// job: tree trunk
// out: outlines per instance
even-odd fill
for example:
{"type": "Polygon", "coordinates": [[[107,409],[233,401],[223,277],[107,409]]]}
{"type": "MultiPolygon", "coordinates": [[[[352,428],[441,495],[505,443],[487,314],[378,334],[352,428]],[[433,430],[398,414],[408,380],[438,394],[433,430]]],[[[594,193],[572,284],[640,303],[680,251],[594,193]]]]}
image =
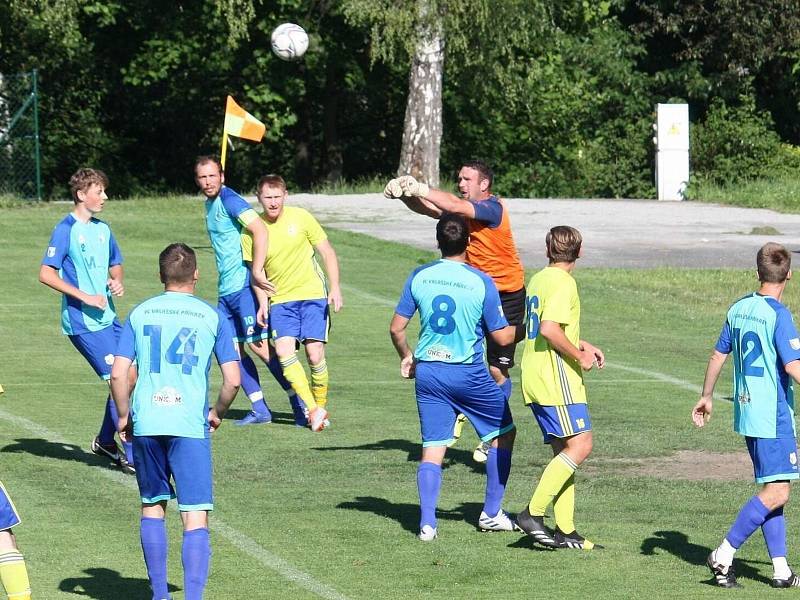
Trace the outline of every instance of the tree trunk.
{"type": "Polygon", "coordinates": [[[436,188],[439,183],[439,165],[442,130],[442,76],[444,56],[444,35],[439,17],[431,12],[430,0],[418,0],[419,21],[418,40],[409,76],[409,87],[398,175],[408,174],[436,188]]]}

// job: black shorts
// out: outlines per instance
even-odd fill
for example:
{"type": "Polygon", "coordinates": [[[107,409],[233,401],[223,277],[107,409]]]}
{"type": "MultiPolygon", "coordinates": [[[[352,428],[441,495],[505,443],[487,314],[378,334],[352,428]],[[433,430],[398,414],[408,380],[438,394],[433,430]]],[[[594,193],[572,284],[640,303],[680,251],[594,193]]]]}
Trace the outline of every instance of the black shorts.
{"type": "Polygon", "coordinates": [[[500,292],[500,300],[506,318],[510,325],[514,325],[516,329],[515,342],[507,346],[500,346],[493,342],[490,336],[487,336],[487,360],[489,365],[501,368],[510,368],[514,366],[514,356],[517,340],[519,340],[524,332],[525,304],[525,287],[513,292],[500,292]]]}

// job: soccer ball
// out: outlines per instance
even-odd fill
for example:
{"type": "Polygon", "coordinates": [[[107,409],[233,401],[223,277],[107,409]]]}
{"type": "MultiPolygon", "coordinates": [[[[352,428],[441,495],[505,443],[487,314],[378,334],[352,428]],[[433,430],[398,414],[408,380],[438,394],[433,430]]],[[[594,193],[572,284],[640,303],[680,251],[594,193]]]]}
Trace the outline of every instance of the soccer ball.
{"type": "Polygon", "coordinates": [[[284,23],[275,28],[271,35],[271,45],[273,53],[282,60],[291,61],[301,58],[307,50],[309,42],[308,36],[304,29],[298,25],[293,23],[284,23]]]}

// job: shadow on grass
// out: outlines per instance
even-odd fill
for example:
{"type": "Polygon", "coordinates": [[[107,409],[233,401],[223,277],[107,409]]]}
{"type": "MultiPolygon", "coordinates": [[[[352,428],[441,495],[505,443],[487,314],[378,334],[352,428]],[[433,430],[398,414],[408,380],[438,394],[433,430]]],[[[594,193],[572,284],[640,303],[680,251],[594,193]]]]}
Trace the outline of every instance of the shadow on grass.
{"type": "MultiPolygon", "coordinates": [[[[119,572],[105,568],[90,568],[83,571],[88,576],[63,579],[58,587],[60,591],[98,600],[118,600],[122,598],[129,600],[148,600],[153,596],[148,579],[122,577],[119,572]]],[[[173,585],[169,585],[169,591],[173,592],[180,589],[173,585]]]]}
{"type": "MultiPolygon", "coordinates": [[[[417,534],[419,530],[419,523],[420,509],[418,504],[404,503],[395,503],[383,498],[367,496],[359,496],[354,501],[339,503],[336,508],[347,510],[354,510],[371,513],[398,522],[404,530],[417,534]]],[[[463,503],[457,507],[449,510],[437,508],[436,514],[437,520],[464,521],[471,523],[477,523],[483,504],[475,503],[463,503]]]]}
{"type": "MultiPolygon", "coordinates": [[[[655,531],[653,536],[644,540],[641,546],[641,553],[648,556],[655,555],[657,550],[663,550],[690,564],[707,568],[706,563],[707,558],[713,549],[708,547],[689,542],[687,534],[676,531],[662,531],[655,531]]],[[[737,576],[768,584],[772,580],[761,575],[759,571],[751,565],[752,561],[746,561],[735,559],[734,568],[737,576]]],[[[713,578],[709,578],[705,583],[717,587],[713,578]]]]}
{"type": "MultiPolygon", "coordinates": [[[[295,426],[293,413],[275,411],[271,409],[272,415],[272,420],[271,424],[288,425],[295,426]]],[[[244,417],[252,411],[248,410],[231,408],[226,413],[224,419],[226,421],[238,420],[244,417]]]]}
{"type": "Polygon", "coordinates": [[[4,446],[0,451],[6,453],[27,453],[35,456],[80,462],[93,466],[102,467],[114,466],[110,459],[96,455],[74,444],[54,442],[39,438],[16,438],[15,443],[4,446]]]}
{"type": "MultiPolygon", "coordinates": [[[[406,462],[418,462],[421,457],[421,444],[402,439],[387,439],[377,442],[353,446],[337,446],[315,447],[311,449],[324,452],[329,451],[378,451],[387,450],[391,451],[398,450],[406,453],[406,462]]],[[[473,461],[471,451],[454,448],[448,448],[442,467],[445,469],[456,464],[463,464],[476,473],[485,473],[484,466],[473,461]]]]}

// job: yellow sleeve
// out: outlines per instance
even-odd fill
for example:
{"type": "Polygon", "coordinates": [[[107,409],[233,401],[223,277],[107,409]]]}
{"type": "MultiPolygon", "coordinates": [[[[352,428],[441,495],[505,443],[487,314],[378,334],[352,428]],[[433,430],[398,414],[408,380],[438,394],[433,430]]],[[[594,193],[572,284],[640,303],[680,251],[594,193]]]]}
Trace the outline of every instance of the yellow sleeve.
{"type": "Polygon", "coordinates": [[[255,210],[251,208],[246,210],[239,214],[237,218],[240,223],[245,227],[254,221],[259,218],[259,214],[255,210]]]}
{"type": "Polygon", "coordinates": [[[250,262],[252,261],[252,254],[253,240],[252,236],[249,231],[243,230],[241,237],[241,243],[243,256],[243,260],[250,262]]]}
{"type": "Polygon", "coordinates": [[[305,210],[303,211],[304,223],[304,227],[307,238],[312,246],[315,246],[321,242],[327,240],[327,235],[315,217],[305,210]]]}

